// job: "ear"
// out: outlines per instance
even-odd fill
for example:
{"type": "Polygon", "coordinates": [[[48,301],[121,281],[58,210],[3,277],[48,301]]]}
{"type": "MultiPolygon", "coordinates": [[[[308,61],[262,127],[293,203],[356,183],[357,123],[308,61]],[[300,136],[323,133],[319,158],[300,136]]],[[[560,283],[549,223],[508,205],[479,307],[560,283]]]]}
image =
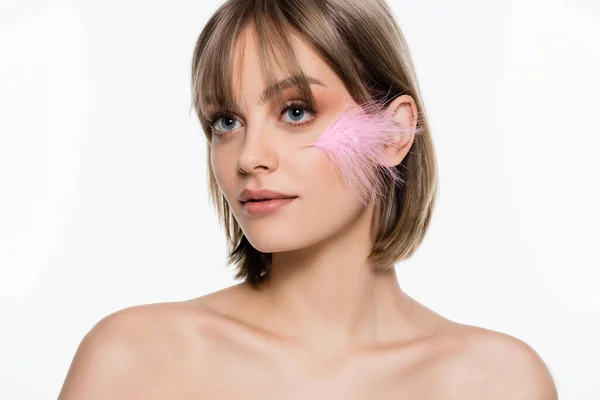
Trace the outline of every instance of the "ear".
{"type": "Polygon", "coordinates": [[[417,118],[418,112],[416,104],[413,98],[408,95],[402,95],[393,100],[386,110],[385,115],[391,118],[401,129],[394,133],[392,141],[389,145],[385,145],[384,152],[384,162],[389,166],[394,166],[399,165],[407,154],[413,144],[417,125],[417,118]]]}

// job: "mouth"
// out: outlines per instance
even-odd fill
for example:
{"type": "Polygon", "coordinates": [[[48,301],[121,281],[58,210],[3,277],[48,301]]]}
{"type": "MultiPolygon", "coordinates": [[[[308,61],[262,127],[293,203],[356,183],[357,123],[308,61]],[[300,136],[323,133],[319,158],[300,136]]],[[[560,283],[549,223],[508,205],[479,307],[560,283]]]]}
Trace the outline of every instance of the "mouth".
{"type": "Polygon", "coordinates": [[[240,201],[246,213],[252,215],[265,215],[273,213],[278,210],[292,202],[298,197],[293,195],[293,197],[265,199],[250,199],[246,201],[240,201]]]}
{"type": "Polygon", "coordinates": [[[291,196],[287,197],[269,198],[261,198],[253,199],[249,199],[245,201],[239,201],[243,204],[250,203],[265,202],[277,200],[284,200],[297,198],[297,196],[291,196]]]}

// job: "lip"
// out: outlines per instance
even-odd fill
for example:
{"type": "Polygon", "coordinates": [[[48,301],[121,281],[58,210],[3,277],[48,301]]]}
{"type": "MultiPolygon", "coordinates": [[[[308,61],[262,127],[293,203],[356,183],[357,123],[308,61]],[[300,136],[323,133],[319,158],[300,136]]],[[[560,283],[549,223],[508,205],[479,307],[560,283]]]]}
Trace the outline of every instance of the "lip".
{"type": "Polygon", "coordinates": [[[250,215],[268,215],[273,213],[284,207],[295,200],[296,196],[291,198],[283,198],[266,200],[258,201],[250,201],[242,203],[245,212],[250,215]]]}
{"type": "Polygon", "coordinates": [[[251,200],[260,200],[283,199],[288,199],[297,197],[298,196],[285,194],[266,189],[256,190],[244,189],[239,197],[239,202],[245,203],[251,200]]]}

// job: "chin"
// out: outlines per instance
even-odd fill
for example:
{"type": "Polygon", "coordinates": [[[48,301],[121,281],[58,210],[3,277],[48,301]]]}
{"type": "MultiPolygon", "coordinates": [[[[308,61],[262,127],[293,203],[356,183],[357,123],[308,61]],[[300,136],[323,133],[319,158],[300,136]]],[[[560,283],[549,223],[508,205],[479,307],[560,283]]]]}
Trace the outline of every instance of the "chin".
{"type": "Polygon", "coordinates": [[[245,236],[253,247],[259,251],[265,253],[274,253],[294,251],[309,247],[314,244],[320,241],[330,234],[330,232],[316,232],[314,230],[308,230],[296,228],[292,228],[287,224],[284,229],[278,229],[274,225],[266,229],[254,229],[244,230],[245,236]]]}
{"type": "Polygon", "coordinates": [[[263,253],[271,253],[291,251],[305,247],[298,238],[287,237],[291,235],[277,235],[273,232],[269,233],[251,234],[246,234],[246,237],[252,246],[259,251],[263,253]]]}

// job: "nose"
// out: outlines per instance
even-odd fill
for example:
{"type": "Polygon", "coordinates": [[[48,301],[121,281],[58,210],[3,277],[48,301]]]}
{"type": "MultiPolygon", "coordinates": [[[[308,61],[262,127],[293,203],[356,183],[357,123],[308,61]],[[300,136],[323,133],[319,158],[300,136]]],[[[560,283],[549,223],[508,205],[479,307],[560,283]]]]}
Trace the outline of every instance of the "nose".
{"type": "Polygon", "coordinates": [[[271,139],[269,135],[274,132],[269,132],[262,127],[251,128],[247,126],[244,141],[240,149],[238,159],[238,170],[244,174],[254,174],[262,172],[270,172],[275,170],[278,166],[278,158],[271,139]]]}

